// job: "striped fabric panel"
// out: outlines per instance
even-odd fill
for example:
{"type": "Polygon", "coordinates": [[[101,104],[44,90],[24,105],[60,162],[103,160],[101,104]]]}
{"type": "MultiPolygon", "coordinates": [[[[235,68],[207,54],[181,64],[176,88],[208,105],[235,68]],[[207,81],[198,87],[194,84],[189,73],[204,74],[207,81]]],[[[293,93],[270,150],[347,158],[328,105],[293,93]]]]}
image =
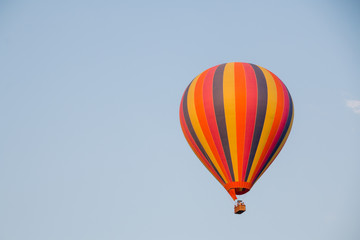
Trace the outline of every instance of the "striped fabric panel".
{"type": "Polygon", "coordinates": [[[242,194],[248,191],[273,162],[285,143],[291,128],[294,114],[292,99],[286,87],[277,76],[265,69],[253,64],[234,62],[212,67],[199,75],[190,83],[183,96],[180,107],[180,123],[186,139],[193,150],[200,160],[233,197],[234,189],[237,194],[242,194]]]}

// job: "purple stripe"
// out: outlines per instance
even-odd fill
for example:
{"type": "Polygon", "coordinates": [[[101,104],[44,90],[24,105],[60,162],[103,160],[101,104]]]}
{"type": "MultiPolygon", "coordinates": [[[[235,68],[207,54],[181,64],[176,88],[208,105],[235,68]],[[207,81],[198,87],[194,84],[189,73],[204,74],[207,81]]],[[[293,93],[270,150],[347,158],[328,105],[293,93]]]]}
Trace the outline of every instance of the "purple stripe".
{"type": "Polygon", "coordinates": [[[251,147],[250,154],[249,158],[246,172],[245,181],[247,181],[252,165],[258,145],[260,139],[264,124],[267,106],[268,91],[265,77],[262,71],[258,66],[251,64],[251,65],[254,70],[256,76],[257,84],[258,104],[256,116],[254,132],[251,147]]]}
{"type": "Polygon", "coordinates": [[[231,175],[232,181],[234,181],[235,180],[234,175],[231,157],[228,139],[227,132],[226,122],[225,117],[224,100],[223,93],[223,79],[224,69],[226,64],[222,64],[220,65],[219,65],[215,72],[214,76],[213,85],[213,100],[218,130],[221,140],[228,167],[229,170],[231,175]]]}

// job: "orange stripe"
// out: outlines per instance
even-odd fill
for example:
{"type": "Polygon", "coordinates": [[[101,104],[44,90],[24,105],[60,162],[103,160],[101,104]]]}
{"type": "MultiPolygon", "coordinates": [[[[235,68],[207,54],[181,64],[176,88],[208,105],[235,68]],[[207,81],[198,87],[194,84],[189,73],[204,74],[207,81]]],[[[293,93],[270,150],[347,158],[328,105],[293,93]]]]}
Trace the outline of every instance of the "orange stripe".
{"type": "Polygon", "coordinates": [[[236,123],[237,146],[238,150],[238,170],[239,178],[238,176],[239,181],[244,181],[243,171],[242,170],[243,166],[244,152],[245,137],[246,121],[246,98],[247,100],[246,91],[246,81],[244,68],[242,64],[237,62],[234,67],[235,77],[235,91],[236,123]]]}

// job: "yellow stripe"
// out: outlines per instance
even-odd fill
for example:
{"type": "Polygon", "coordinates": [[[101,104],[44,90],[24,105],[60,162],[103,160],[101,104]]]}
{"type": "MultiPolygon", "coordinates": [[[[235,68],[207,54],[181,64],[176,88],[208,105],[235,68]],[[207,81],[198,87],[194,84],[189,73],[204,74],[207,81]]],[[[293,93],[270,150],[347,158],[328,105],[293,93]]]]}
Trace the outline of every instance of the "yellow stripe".
{"type": "Polygon", "coordinates": [[[238,166],[237,140],[236,132],[236,118],[235,95],[235,74],[234,69],[235,63],[227,63],[224,70],[223,81],[223,88],[224,104],[226,123],[227,132],[230,151],[233,169],[234,173],[235,181],[239,181],[238,166]]]}
{"type": "Polygon", "coordinates": [[[254,183],[259,179],[268,168],[275,159],[283,147],[290,133],[291,128],[292,128],[294,113],[294,109],[292,106],[293,111],[292,113],[291,122],[288,129],[286,134],[278,149],[277,150],[270,161],[269,162],[264,169],[257,179],[256,179],[254,183]]]}
{"type": "Polygon", "coordinates": [[[196,84],[199,78],[200,75],[196,77],[189,87],[187,103],[188,107],[189,116],[194,130],[201,144],[211,160],[214,165],[226,183],[228,182],[227,178],[222,171],[215,158],[209,146],[201,128],[201,126],[198,119],[195,107],[194,93],[196,84]]]}
{"type": "Polygon", "coordinates": [[[266,114],[262,131],[258,146],[256,152],[252,166],[249,175],[248,179],[252,179],[254,173],[257,165],[262,163],[259,161],[267,141],[269,135],[271,131],[275,116],[277,103],[277,91],[276,84],[271,74],[265,69],[261,67],[260,68],[264,74],[266,80],[267,86],[268,97],[267,100],[267,105],[266,114]]]}

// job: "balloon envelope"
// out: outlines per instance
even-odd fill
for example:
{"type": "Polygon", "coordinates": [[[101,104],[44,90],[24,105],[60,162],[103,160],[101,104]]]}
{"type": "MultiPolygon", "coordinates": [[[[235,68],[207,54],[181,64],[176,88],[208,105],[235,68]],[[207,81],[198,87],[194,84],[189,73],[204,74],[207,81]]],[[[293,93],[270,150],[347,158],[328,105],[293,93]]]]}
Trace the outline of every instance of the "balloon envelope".
{"type": "Polygon", "coordinates": [[[271,72],[257,65],[247,63],[233,62],[212,67],[198,75],[189,85],[184,92],[180,106],[180,122],[185,138],[194,152],[203,164],[224,187],[235,201],[236,196],[248,192],[254,184],[268,168],[274,160],[285,143],[291,129],[294,113],[292,100],[289,92],[281,80],[271,72]]]}

